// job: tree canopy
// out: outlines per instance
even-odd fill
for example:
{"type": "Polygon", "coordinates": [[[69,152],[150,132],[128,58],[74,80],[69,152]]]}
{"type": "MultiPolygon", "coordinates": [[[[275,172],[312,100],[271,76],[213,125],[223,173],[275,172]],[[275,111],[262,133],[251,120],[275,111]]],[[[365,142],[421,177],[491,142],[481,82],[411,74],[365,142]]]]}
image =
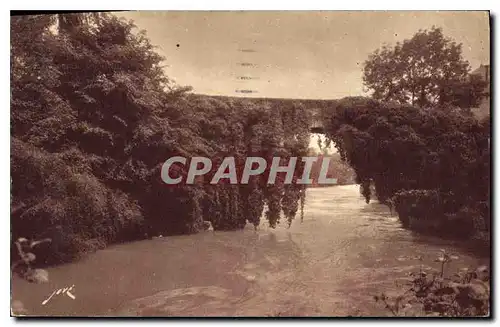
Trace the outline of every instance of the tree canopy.
{"type": "Polygon", "coordinates": [[[410,39],[399,42],[393,47],[386,45],[372,53],[364,64],[363,73],[363,79],[365,87],[372,92],[372,97],[377,100],[386,101],[393,101],[400,104],[408,104],[421,107],[434,107],[453,106],[463,108],[469,108],[477,106],[483,95],[486,83],[476,76],[469,76],[470,67],[468,62],[462,58],[462,45],[444,36],[441,28],[433,27],[429,30],[420,30],[410,39]]]}
{"type": "MultiPolygon", "coordinates": [[[[111,243],[157,235],[194,233],[204,229],[204,220],[209,220],[216,230],[242,229],[247,222],[258,226],[263,216],[272,228],[284,217],[289,225],[305,202],[304,185],[285,184],[283,174],[279,174],[276,183],[268,185],[265,174],[251,177],[247,185],[216,184],[166,185],[161,179],[161,167],[165,160],[174,156],[212,158],[214,173],[224,157],[233,156],[238,167],[250,156],[265,157],[269,164],[275,156],[282,157],[282,166],[292,157],[299,157],[293,181],[302,176],[301,156],[308,156],[310,113],[308,106],[321,109],[327,136],[337,147],[341,156],[353,169],[368,198],[370,183],[375,183],[378,199],[394,203],[403,221],[408,215],[405,210],[417,197],[420,208],[438,208],[436,214],[462,223],[463,230],[489,230],[489,125],[454,110],[428,110],[420,107],[459,105],[475,100],[476,86],[467,77],[468,65],[461,59],[459,46],[443,37],[440,29],[420,32],[410,41],[372,55],[365,65],[365,82],[375,90],[374,95],[387,103],[361,97],[330,101],[269,100],[203,96],[188,93],[189,88],[176,85],[162,70],[164,58],[159,56],[143,31],[136,32],[133,23],[108,14],[62,14],[13,17],[11,23],[11,168],[12,237],[52,238],[36,257],[47,262],[67,261],[111,243]]],[[[177,174],[187,174],[186,167],[178,166],[177,174]]],[[[211,172],[203,177],[210,182],[211,172]]]]}
{"type": "MultiPolygon", "coordinates": [[[[248,222],[258,225],[263,214],[273,228],[283,215],[290,224],[305,196],[302,185],[285,185],[280,175],[275,185],[268,185],[258,176],[252,176],[248,185],[208,184],[169,186],[161,181],[161,165],[171,156],[206,156],[216,161],[226,156],[234,156],[238,162],[243,162],[247,156],[282,157],[285,162],[290,156],[306,156],[309,141],[308,112],[299,101],[273,101],[207,97],[187,93],[190,88],[177,86],[162,70],[164,58],[159,56],[143,31],[136,32],[133,23],[109,14],[61,14],[13,17],[11,23],[11,122],[12,212],[11,223],[13,239],[21,237],[38,239],[48,237],[54,240],[36,255],[43,262],[67,261],[108,244],[147,236],[192,233],[203,229],[205,219],[211,221],[215,229],[239,229],[248,222]]],[[[179,174],[185,174],[187,169],[180,167],[179,174]]]]}
{"type": "Polygon", "coordinates": [[[339,100],[333,109],[336,113],[326,118],[324,123],[327,135],[334,143],[341,155],[353,168],[356,174],[356,181],[363,186],[363,192],[368,202],[373,195],[369,185],[374,184],[378,200],[395,208],[404,224],[408,226],[416,222],[412,227],[418,228],[418,224],[423,225],[429,231],[450,232],[463,236],[470,236],[476,233],[489,233],[490,173],[489,120],[479,121],[473,117],[455,110],[428,110],[416,107],[385,104],[372,99],[358,97],[339,100]]]}

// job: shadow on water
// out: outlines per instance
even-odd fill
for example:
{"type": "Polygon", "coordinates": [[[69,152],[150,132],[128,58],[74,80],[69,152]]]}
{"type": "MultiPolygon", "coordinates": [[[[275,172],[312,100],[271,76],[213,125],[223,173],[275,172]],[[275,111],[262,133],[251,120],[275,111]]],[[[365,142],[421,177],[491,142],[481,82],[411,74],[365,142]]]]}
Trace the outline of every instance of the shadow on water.
{"type": "Polygon", "coordinates": [[[367,219],[373,221],[378,221],[383,222],[389,220],[387,219],[398,221],[394,224],[403,230],[407,231],[413,242],[422,244],[423,245],[432,245],[436,247],[442,247],[451,246],[457,248],[470,254],[485,259],[490,257],[491,251],[490,245],[482,242],[471,240],[465,240],[451,235],[438,232],[428,231],[429,232],[416,231],[405,228],[399,220],[397,212],[393,209],[392,213],[388,206],[372,200],[360,210],[361,213],[373,216],[367,219]]]}

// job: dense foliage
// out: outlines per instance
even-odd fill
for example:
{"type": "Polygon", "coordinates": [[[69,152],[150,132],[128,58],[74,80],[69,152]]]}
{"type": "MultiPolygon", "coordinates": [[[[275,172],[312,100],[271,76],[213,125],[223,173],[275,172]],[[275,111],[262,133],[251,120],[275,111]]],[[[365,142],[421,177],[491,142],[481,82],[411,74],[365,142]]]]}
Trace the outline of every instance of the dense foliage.
{"type": "Polygon", "coordinates": [[[408,104],[423,107],[445,106],[450,105],[465,108],[477,107],[487,84],[478,76],[468,74],[470,69],[469,63],[461,57],[461,45],[444,36],[441,28],[434,27],[430,30],[420,30],[412,38],[401,43],[397,43],[394,47],[385,46],[373,53],[364,64],[363,78],[365,86],[371,91],[374,99],[385,101],[392,101],[402,104],[408,104]]]}
{"type": "MultiPolygon", "coordinates": [[[[303,185],[283,185],[281,176],[277,185],[267,185],[261,177],[253,177],[248,185],[208,184],[168,186],[161,181],[160,172],[163,161],[172,156],[203,156],[215,159],[233,155],[240,164],[247,156],[284,157],[306,155],[309,138],[308,127],[309,116],[303,105],[296,101],[288,102],[205,97],[187,93],[188,89],[176,86],[163,72],[162,60],[143,32],[135,33],[133,24],[109,14],[66,14],[62,15],[20,16],[11,18],[11,108],[12,238],[51,238],[52,242],[39,248],[36,262],[58,262],[70,260],[108,244],[147,236],[189,233],[203,229],[203,220],[210,220],[215,229],[240,229],[248,221],[258,226],[264,209],[270,225],[275,227],[282,213],[290,223],[304,199],[303,185]]],[[[178,174],[186,174],[186,167],[179,166],[178,174]]]]}
{"type": "Polygon", "coordinates": [[[459,110],[428,110],[415,107],[382,104],[374,99],[360,98],[345,98],[331,108],[333,113],[325,121],[327,136],[334,142],[342,157],[355,169],[357,182],[363,186],[363,193],[368,200],[371,194],[370,185],[375,184],[377,198],[382,202],[395,207],[402,222],[408,226],[430,231],[448,232],[465,237],[489,235],[490,225],[490,150],[489,143],[490,133],[489,120],[479,121],[472,116],[459,110]]]}
{"type": "Polygon", "coordinates": [[[368,202],[373,196],[372,185],[375,185],[376,196],[380,201],[396,209],[403,224],[414,229],[454,234],[465,238],[474,237],[484,240],[489,239],[490,223],[490,127],[489,116],[480,121],[473,116],[470,109],[478,104],[483,98],[487,83],[478,76],[469,74],[469,63],[461,57],[461,45],[445,37],[440,28],[419,31],[410,39],[398,44],[393,48],[386,46],[374,52],[364,64],[364,83],[373,93],[371,98],[357,97],[342,99],[322,113],[328,139],[333,141],[343,158],[354,168],[361,191],[368,202]]]}
{"type": "MultiPolygon", "coordinates": [[[[13,17],[11,21],[11,108],[12,238],[52,238],[52,242],[40,246],[36,262],[57,262],[70,260],[108,244],[147,236],[192,233],[204,229],[206,219],[218,230],[240,229],[248,222],[258,226],[263,215],[271,227],[276,227],[282,215],[290,224],[305,202],[304,185],[284,185],[284,174],[279,174],[277,184],[267,185],[267,174],[251,177],[248,185],[208,184],[223,157],[232,156],[240,169],[248,156],[266,157],[269,166],[274,156],[281,156],[283,166],[291,156],[308,156],[310,108],[320,108],[327,136],[335,143],[341,157],[352,167],[368,201],[372,195],[370,185],[375,184],[378,200],[395,207],[405,225],[436,230],[451,230],[464,236],[489,236],[489,180],[490,176],[489,121],[480,122],[467,113],[449,109],[461,95],[470,100],[470,93],[462,93],[456,83],[451,83],[454,97],[440,110],[430,110],[404,105],[385,104],[365,98],[347,98],[339,101],[259,99],[202,96],[188,93],[189,88],[179,87],[166,76],[162,68],[163,59],[155,51],[144,32],[135,33],[133,24],[109,14],[75,14],[13,17]],[[216,163],[211,171],[195,185],[165,185],[160,177],[161,165],[171,156],[207,156],[216,163]]],[[[418,34],[420,38],[431,37],[459,52],[459,47],[444,39],[439,29],[418,34]]],[[[464,66],[458,58],[456,64],[462,68],[454,81],[463,81],[464,66]]],[[[187,175],[186,166],[178,165],[173,167],[177,174],[187,175]]],[[[300,157],[294,180],[302,175],[300,157]]],[[[397,51],[414,47],[411,42],[397,51]]],[[[384,96],[384,100],[399,100],[384,96]]]]}

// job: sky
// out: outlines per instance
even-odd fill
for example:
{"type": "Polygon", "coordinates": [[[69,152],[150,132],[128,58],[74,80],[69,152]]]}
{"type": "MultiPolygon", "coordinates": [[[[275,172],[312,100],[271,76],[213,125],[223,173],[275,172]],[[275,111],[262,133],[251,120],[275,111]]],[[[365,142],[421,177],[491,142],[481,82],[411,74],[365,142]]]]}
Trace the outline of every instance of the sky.
{"type": "MultiPolygon", "coordinates": [[[[336,99],[348,96],[366,95],[362,81],[362,66],[368,55],[385,44],[390,45],[410,38],[420,29],[429,29],[433,26],[442,27],[446,36],[463,45],[463,57],[470,62],[472,69],[490,62],[489,17],[487,12],[473,11],[312,11],[236,11],[230,12],[142,11],[138,12],[120,12],[115,14],[134,21],[138,28],[144,30],[161,55],[165,57],[165,73],[178,84],[192,86],[195,93],[211,95],[307,99],[336,99]],[[240,90],[251,90],[256,93],[241,93],[240,90]],[[243,81],[238,77],[252,77],[243,81]],[[249,62],[252,66],[241,66],[249,62]]],[[[317,141],[322,135],[311,135],[310,147],[318,150],[317,141]]]]}
{"type": "Polygon", "coordinates": [[[288,11],[236,11],[232,12],[143,11],[139,12],[120,12],[115,14],[134,21],[138,28],[145,30],[152,43],[158,47],[157,51],[166,58],[166,74],[179,84],[192,86],[195,93],[214,95],[317,99],[331,99],[365,94],[362,82],[362,64],[373,51],[385,44],[391,45],[409,38],[420,29],[428,29],[433,26],[442,27],[445,35],[463,45],[463,57],[470,62],[472,69],[489,62],[489,18],[487,12],[475,11],[357,11],[288,11]],[[246,94],[237,92],[237,90],[251,90],[258,93],[246,94]],[[252,80],[238,80],[240,76],[252,77],[252,80]],[[242,66],[241,63],[250,63],[254,66],[242,66]]]}

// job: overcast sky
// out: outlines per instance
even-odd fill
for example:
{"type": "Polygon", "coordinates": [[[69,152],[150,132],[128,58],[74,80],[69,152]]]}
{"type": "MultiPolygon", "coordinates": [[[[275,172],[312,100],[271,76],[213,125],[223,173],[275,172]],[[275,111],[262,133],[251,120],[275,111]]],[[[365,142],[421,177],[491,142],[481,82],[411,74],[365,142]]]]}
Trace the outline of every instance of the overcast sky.
{"type": "Polygon", "coordinates": [[[489,20],[487,12],[339,12],[325,11],[293,12],[163,12],[142,11],[138,12],[122,12],[116,14],[134,20],[139,29],[145,29],[153,44],[159,47],[158,52],[166,57],[166,73],[179,84],[192,86],[196,93],[215,95],[248,96],[234,91],[244,89],[259,91],[253,96],[268,97],[330,99],[363,94],[361,67],[368,55],[385,43],[392,44],[411,37],[420,28],[427,29],[435,25],[443,28],[445,34],[463,45],[463,56],[471,63],[472,69],[489,61],[489,20]],[[259,80],[236,80],[240,76],[255,77],[259,80]],[[255,67],[241,66],[243,62],[254,63],[255,67]],[[256,52],[242,52],[248,49],[256,52]]]}

